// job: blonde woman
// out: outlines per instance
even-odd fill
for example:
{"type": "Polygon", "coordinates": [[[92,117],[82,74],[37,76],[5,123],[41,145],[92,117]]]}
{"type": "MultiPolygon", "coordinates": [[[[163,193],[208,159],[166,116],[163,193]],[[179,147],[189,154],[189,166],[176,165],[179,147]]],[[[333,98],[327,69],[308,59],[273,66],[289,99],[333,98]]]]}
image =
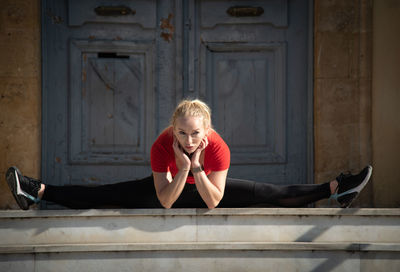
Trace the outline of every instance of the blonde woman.
{"type": "Polygon", "coordinates": [[[29,206],[42,200],[50,201],[71,208],[77,209],[116,206],[126,208],[186,208],[245,207],[262,204],[286,207],[300,207],[325,198],[335,198],[342,207],[348,207],[368,182],[372,172],[372,166],[367,166],[358,175],[340,174],[335,180],[322,184],[281,186],[265,183],[227,178],[230,162],[230,153],[229,148],[222,138],[212,127],[210,109],[205,103],[199,100],[183,100],[176,108],[171,119],[171,125],[162,132],[151,147],[151,166],[153,175],[144,179],[94,187],[80,186],[58,186],[46,185],[40,181],[23,175],[16,167],[10,167],[6,174],[6,179],[15,198],[21,209],[29,209],[29,206]]]}

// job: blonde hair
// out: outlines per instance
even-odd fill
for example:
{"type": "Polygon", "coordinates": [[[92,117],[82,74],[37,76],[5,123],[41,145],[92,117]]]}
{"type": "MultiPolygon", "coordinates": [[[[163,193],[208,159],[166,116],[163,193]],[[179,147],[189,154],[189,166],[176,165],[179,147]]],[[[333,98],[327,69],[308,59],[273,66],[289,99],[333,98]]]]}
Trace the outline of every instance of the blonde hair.
{"type": "Polygon", "coordinates": [[[174,112],[171,119],[170,123],[175,129],[176,120],[177,118],[182,117],[188,116],[201,117],[203,118],[203,123],[205,128],[212,128],[211,121],[211,111],[207,104],[198,99],[193,99],[195,100],[183,100],[179,103],[174,112]]]}

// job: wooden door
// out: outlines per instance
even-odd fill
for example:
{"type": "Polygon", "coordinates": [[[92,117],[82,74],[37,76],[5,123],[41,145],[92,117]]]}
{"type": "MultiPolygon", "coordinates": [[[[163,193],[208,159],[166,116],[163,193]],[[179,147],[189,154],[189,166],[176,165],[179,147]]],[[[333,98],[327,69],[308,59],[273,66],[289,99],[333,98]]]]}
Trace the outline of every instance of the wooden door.
{"type": "Polygon", "coordinates": [[[97,185],[144,177],[150,174],[149,152],[152,143],[162,129],[168,125],[169,118],[177,102],[184,97],[200,97],[209,103],[213,111],[213,124],[229,145],[232,153],[232,165],[228,176],[283,184],[308,182],[312,157],[309,132],[312,125],[310,115],[310,80],[309,1],[266,0],[262,1],[186,0],[44,0],[42,4],[43,111],[42,178],[46,183],[55,185],[74,184],[97,185]]]}
{"type": "Polygon", "coordinates": [[[176,103],[179,88],[180,74],[177,65],[176,49],[179,39],[175,39],[175,12],[174,1],[138,0],[46,0],[42,2],[43,80],[43,111],[42,178],[46,183],[57,185],[73,184],[96,185],[140,178],[150,175],[150,149],[152,143],[162,128],[168,125],[168,118],[176,103]]]}
{"type": "Polygon", "coordinates": [[[186,33],[188,56],[185,69],[186,75],[184,84],[187,96],[200,96],[211,105],[213,112],[213,121],[216,129],[228,143],[232,152],[231,168],[228,176],[280,184],[287,184],[312,182],[312,150],[311,141],[312,121],[309,114],[312,110],[310,86],[311,60],[309,56],[310,47],[309,30],[310,26],[309,1],[268,0],[260,1],[235,1],[193,0],[186,3],[186,33]]]}

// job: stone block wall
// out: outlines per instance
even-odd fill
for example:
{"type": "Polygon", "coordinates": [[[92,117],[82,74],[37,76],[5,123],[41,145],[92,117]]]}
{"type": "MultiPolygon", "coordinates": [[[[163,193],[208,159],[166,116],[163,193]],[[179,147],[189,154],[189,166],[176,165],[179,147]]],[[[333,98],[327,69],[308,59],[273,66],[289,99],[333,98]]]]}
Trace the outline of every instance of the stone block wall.
{"type": "Polygon", "coordinates": [[[40,0],[3,0],[1,2],[0,17],[0,144],[0,209],[11,209],[18,208],[7,186],[5,179],[5,173],[10,165],[16,165],[27,175],[38,177],[40,173],[41,141],[41,85],[40,32],[40,0]]]}
{"type": "MultiPolygon", "coordinates": [[[[343,171],[348,171],[356,172],[365,165],[371,163],[371,58],[372,2],[360,0],[315,0],[314,47],[314,142],[315,182],[320,183],[330,180],[343,171]]],[[[356,204],[356,206],[372,206],[372,183],[370,182],[356,204]]]]}
{"type": "Polygon", "coordinates": [[[372,100],[373,134],[373,163],[375,168],[374,175],[374,203],[376,207],[400,207],[400,172],[398,171],[400,163],[400,51],[400,1],[396,0],[382,0],[378,1],[374,1],[374,12],[373,19],[374,23],[373,36],[373,61],[374,65],[373,74],[373,82],[372,86],[373,92],[372,100]]]}

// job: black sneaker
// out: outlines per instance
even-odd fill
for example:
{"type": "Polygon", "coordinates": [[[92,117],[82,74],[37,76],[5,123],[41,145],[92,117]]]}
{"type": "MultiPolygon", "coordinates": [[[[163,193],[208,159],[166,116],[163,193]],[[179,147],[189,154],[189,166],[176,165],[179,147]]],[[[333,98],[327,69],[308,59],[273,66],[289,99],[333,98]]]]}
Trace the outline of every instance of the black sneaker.
{"type": "Polygon", "coordinates": [[[372,172],[372,166],[369,165],[363,169],[360,173],[356,175],[348,174],[340,174],[336,179],[338,182],[338,186],[336,189],[335,194],[331,194],[331,198],[337,200],[342,208],[346,208],[349,207],[359,194],[361,190],[365,187],[371,176],[372,172]]]}
{"type": "Polygon", "coordinates": [[[41,182],[38,180],[29,177],[23,176],[19,170],[15,167],[10,167],[6,174],[6,179],[12,193],[14,197],[20,208],[24,210],[28,210],[30,205],[40,202],[40,199],[38,199],[38,192],[41,186],[41,182]]]}

